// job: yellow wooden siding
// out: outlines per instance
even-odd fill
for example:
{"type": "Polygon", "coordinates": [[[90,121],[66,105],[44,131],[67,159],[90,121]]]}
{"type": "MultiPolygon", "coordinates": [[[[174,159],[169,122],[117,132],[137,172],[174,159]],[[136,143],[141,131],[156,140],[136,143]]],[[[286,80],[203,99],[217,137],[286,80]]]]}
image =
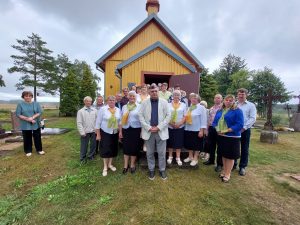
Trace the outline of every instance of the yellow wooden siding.
{"type": "Polygon", "coordinates": [[[138,85],[142,84],[141,83],[141,71],[154,72],[170,72],[176,74],[174,75],[181,74],[189,74],[190,72],[189,70],[169,55],[161,50],[162,49],[157,48],[135,61],[130,64],[122,70],[122,87],[127,86],[129,82],[134,82],[138,85]]]}
{"type": "Polygon", "coordinates": [[[126,60],[139,52],[153,44],[158,41],[159,41],[178,55],[184,59],[184,60],[193,65],[192,63],[178,48],[169,38],[167,35],[162,32],[156,23],[152,22],[149,24],[131,40],[125,45],[119,49],[116,53],[109,57],[107,60],[126,60]]]}
{"type": "Polygon", "coordinates": [[[105,96],[114,95],[118,92],[120,91],[120,80],[115,74],[115,69],[117,65],[121,63],[121,61],[107,61],[106,64],[105,79],[105,96]],[[110,87],[112,84],[112,88],[110,87]]]}

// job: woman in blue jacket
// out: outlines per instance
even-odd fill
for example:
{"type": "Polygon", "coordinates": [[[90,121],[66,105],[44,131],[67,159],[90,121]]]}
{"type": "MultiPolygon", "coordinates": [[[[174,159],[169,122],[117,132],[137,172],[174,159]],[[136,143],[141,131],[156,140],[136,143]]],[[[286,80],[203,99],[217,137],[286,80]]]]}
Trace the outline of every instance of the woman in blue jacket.
{"type": "Polygon", "coordinates": [[[218,134],[218,146],[220,153],[222,157],[223,165],[223,170],[220,175],[219,175],[223,182],[228,182],[230,178],[232,168],[234,164],[234,160],[240,158],[240,145],[241,131],[243,127],[244,123],[243,114],[241,110],[235,105],[235,97],[232,95],[227,95],[224,99],[222,109],[218,111],[214,119],[212,126],[215,127],[218,134]]]}

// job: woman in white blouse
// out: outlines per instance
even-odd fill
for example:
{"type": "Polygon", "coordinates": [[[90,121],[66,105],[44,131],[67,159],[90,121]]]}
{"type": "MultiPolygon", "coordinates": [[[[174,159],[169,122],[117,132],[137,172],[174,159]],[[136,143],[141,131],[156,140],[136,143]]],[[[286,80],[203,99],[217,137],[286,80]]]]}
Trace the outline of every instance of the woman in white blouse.
{"type": "Polygon", "coordinates": [[[181,97],[181,93],[178,89],[173,92],[173,100],[169,105],[170,110],[171,114],[171,119],[169,123],[169,138],[167,141],[167,147],[169,152],[169,156],[167,162],[169,164],[171,164],[173,159],[173,149],[175,149],[176,153],[176,161],[179,166],[183,165],[182,164],[180,157],[181,150],[184,146],[184,128],[185,118],[186,104],[182,102],[180,102],[181,97]]]}
{"type": "Polygon", "coordinates": [[[104,164],[102,176],[107,176],[107,170],[110,169],[115,172],[117,168],[112,165],[112,159],[117,156],[118,152],[118,140],[119,136],[118,134],[119,130],[119,126],[121,114],[119,109],[115,106],[115,100],[116,102],[115,96],[108,96],[107,101],[107,106],[103,107],[99,110],[96,122],[96,127],[95,125],[97,135],[95,140],[100,140],[100,155],[103,160],[104,164]]]}
{"type": "Polygon", "coordinates": [[[146,84],[143,84],[141,87],[141,92],[140,94],[136,96],[136,100],[139,104],[140,103],[149,98],[150,98],[150,95],[148,93],[148,89],[146,84]]]}
{"type": "Polygon", "coordinates": [[[199,104],[200,96],[192,92],[189,96],[191,103],[191,104],[186,113],[185,119],[186,119],[184,135],[184,147],[189,151],[189,155],[188,158],[184,159],[185,164],[186,163],[190,162],[191,167],[192,166],[196,166],[198,163],[199,151],[203,151],[204,143],[203,137],[204,135],[205,129],[207,129],[207,113],[206,108],[199,104]]]}
{"type": "Polygon", "coordinates": [[[140,106],[136,101],[136,95],[135,91],[130,91],[128,95],[129,97],[129,102],[122,107],[122,117],[120,127],[119,138],[122,139],[123,144],[124,162],[123,174],[126,174],[128,171],[129,157],[130,159],[130,172],[133,174],[136,170],[136,159],[139,152],[142,146],[142,139],[140,138],[141,132],[141,124],[139,120],[138,113],[140,106]]]}

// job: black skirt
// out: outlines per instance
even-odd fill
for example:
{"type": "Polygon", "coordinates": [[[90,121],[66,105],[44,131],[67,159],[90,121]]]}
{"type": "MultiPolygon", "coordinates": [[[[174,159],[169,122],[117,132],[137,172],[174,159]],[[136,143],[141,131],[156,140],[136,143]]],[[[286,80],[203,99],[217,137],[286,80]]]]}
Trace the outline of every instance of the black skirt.
{"type": "Polygon", "coordinates": [[[234,160],[240,158],[240,138],[227,137],[225,136],[218,135],[217,144],[218,142],[218,149],[221,156],[228,159],[232,159],[234,160]]]}
{"type": "Polygon", "coordinates": [[[117,156],[118,152],[118,133],[114,134],[109,134],[100,129],[101,138],[100,143],[100,157],[103,158],[112,158],[117,156]]]}
{"type": "Polygon", "coordinates": [[[204,146],[204,138],[199,138],[198,135],[199,132],[197,131],[186,131],[185,129],[184,134],[184,148],[188,150],[199,151],[201,151],[202,153],[204,146]]]}
{"type": "Polygon", "coordinates": [[[126,155],[133,156],[137,156],[142,147],[143,141],[140,136],[141,134],[141,128],[134,128],[130,127],[126,129],[122,129],[123,137],[122,141],[123,145],[123,153],[126,155]]]}
{"type": "Polygon", "coordinates": [[[184,147],[184,126],[183,128],[175,129],[170,129],[169,127],[169,139],[167,141],[167,147],[169,148],[180,149],[184,147]]]}

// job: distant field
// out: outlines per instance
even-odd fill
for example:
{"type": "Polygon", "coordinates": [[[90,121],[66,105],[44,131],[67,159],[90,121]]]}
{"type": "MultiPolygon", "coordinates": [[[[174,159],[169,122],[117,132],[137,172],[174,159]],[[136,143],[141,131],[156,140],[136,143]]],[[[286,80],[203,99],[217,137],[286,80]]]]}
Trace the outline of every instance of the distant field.
{"type": "MultiPolygon", "coordinates": [[[[16,109],[17,104],[1,103],[0,104],[0,110],[12,110],[16,109]]],[[[58,107],[58,103],[56,104],[51,103],[49,104],[45,103],[41,103],[41,106],[45,109],[57,109],[58,107]]]]}

